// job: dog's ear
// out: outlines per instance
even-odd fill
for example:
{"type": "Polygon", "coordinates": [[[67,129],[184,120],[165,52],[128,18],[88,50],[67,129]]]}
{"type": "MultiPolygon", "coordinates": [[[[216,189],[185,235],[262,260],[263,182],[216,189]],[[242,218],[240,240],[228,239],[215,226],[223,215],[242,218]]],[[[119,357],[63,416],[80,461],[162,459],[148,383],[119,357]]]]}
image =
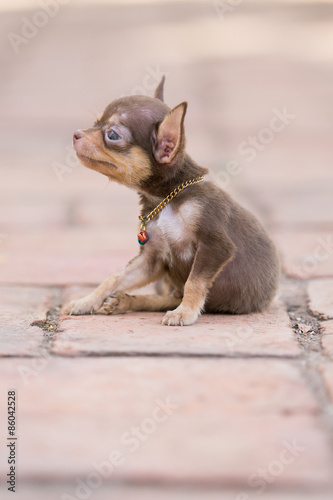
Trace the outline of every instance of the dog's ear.
{"type": "Polygon", "coordinates": [[[161,164],[170,164],[175,158],[184,140],[184,119],[187,107],[187,102],[183,102],[170,111],[159,125],[157,129],[154,147],[154,156],[157,162],[161,164]]]}
{"type": "Polygon", "coordinates": [[[155,90],[154,94],[154,98],[156,98],[162,101],[163,103],[164,99],[164,89],[165,75],[163,75],[161,80],[156,89],[155,90]]]}

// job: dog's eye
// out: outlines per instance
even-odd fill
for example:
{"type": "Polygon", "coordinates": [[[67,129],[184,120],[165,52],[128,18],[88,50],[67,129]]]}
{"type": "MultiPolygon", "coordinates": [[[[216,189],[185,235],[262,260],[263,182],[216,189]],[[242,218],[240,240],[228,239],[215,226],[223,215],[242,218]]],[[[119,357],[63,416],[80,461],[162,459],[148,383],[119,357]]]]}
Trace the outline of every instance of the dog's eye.
{"type": "Polygon", "coordinates": [[[120,140],[122,138],[113,130],[111,130],[108,134],[108,136],[107,134],[109,140],[114,141],[120,140]]]}

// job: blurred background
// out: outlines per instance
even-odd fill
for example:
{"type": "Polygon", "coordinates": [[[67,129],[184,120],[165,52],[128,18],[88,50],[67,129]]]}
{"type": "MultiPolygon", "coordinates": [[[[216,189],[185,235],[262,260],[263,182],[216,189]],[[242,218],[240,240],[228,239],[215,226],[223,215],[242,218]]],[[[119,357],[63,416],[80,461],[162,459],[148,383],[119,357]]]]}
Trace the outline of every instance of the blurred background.
{"type": "MultiPolygon", "coordinates": [[[[326,232],[332,222],[333,205],[332,186],[332,118],[333,6],[331,1],[227,1],[107,0],[100,1],[52,0],[1,0],[1,156],[2,181],[0,188],[1,273],[4,282],[50,283],[80,280],[82,264],[87,268],[85,281],[95,283],[104,277],[105,259],[110,259],[110,240],[113,251],[111,257],[124,260],[136,252],[137,202],[135,194],[107,181],[103,176],[83,168],[76,160],[72,148],[72,134],[76,129],[90,126],[108,103],[119,96],[137,93],[151,95],[162,74],[166,75],[165,100],[171,107],[186,99],[189,105],[186,121],[188,151],[197,162],[210,168],[218,182],[258,215],[275,236],[288,271],[297,274],[316,243],[308,231],[326,232]],[[71,258],[71,277],[63,258],[71,258]],[[88,247],[95,234],[96,248],[88,247]],[[122,230],[122,238],[114,237],[122,230]]],[[[314,272],[320,275],[328,270],[328,262],[319,262],[314,272]]]]}
{"type": "MultiPolygon", "coordinates": [[[[108,275],[121,269],[137,252],[138,203],[136,194],[81,166],[72,150],[72,135],[76,129],[90,127],[108,103],[121,96],[133,94],[152,95],[162,76],[166,75],[165,102],[172,107],[187,99],[189,105],[185,123],[189,154],[200,164],[210,168],[212,179],[231,193],[261,219],[277,243],[286,277],[301,280],[333,277],[333,154],[333,2],[298,0],[263,1],[245,0],[98,0],[0,0],[0,24],[1,28],[0,125],[0,284],[52,288],[57,299],[58,288],[75,285],[77,294],[82,296],[82,288],[96,285],[108,275]]],[[[226,450],[233,451],[232,474],[224,470],[222,480],[233,489],[238,481],[246,482],[252,462],[256,447],[255,436],[249,436],[247,443],[226,440],[226,450]]],[[[58,450],[53,462],[45,464],[36,444],[33,464],[24,456],[28,482],[46,476],[58,481],[52,466],[64,462],[56,431],[50,434],[50,449],[58,450]]],[[[37,400],[44,419],[42,402],[46,392],[41,378],[25,393],[32,396],[31,410],[37,400]]],[[[84,391],[77,390],[82,406],[77,411],[74,395],[72,426],[79,427],[78,414],[94,415],[85,405],[84,391]]],[[[304,472],[297,466],[290,482],[292,492],[304,483],[304,472]]],[[[265,426],[270,442],[280,446],[274,425],[282,415],[273,414],[272,427],[265,426]]],[[[205,448],[210,427],[203,422],[196,444],[205,448]]],[[[139,360],[131,360],[130,369],[139,385],[143,371],[139,360]]],[[[111,388],[116,401],[128,400],[115,381],[111,388]]],[[[36,436],[40,433],[28,403],[27,420],[36,436]]],[[[24,321],[36,319],[36,309],[27,302],[24,321]]],[[[101,368],[96,368],[96,378],[106,390],[108,386],[101,368]]],[[[209,498],[249,500],[245,495],[235,498],[235,489],[230,496],[213,495],[209,498]]],[[[76,450],[76,455],[88,460],[86,447],[84,441],[76,450]]],[[[77,375],[70,361],[63,361],[72,381],[77,375]]],[[[270,384],[262,399],[268,401],[278,388],[270,384]]],[[[205,394],[200,394],[192,412],[205,406],[205,394]]],[[[170,456],[179,456],[170,432],[170,456]]],[[[264,369],[253,382],[256,391],[265,375],[264,369]]],[[[252,428],[260,434],[256,415],[250,416],[252,428]]],[[[64,474],[65,478],[77,472],[74,462],[64,474]]],[[[246,406],[247,390],[241,389],[239,398],[246,406]]],[[[313,485],[321,481],[319,462],[313,485]]],[[[308,449],[310,456],[318,440],[310,435],[314,445],[308,449]]],[[[54,375],[53,363],[61,362],[53,357],[49,370],[54,375]]],[[[178,380],[175,374],[171,381],[176,392],[178,380]]],[[[102,420],[104,432],[108,434],[108,422],[102,420]]],[[[128,375],[125,386],[130,389],[132,378],[128,375]]],[[[60,388],[68,386],[60,374],[60,388]]],[[[52,409],[52,394],[48,394],[48,407],[52,409]]],[[[85,360],[77,363],[84,374],[85,360]]],[[[237,436],[237,423],[229,436],[237,436]]],[[[97,388],[88,384],[86,389],[91,393],[97,388]]],[[[97,498],[110,498],[97,491],[97,498]]],[[[264,464],[269,453],[263,449],[264,464]]],[[[207,374],[207,386],[214,384],[207,374]]],[[[265,496],[268,500],[285,497],[265,496]]],[[[65,433],[67,420],[60,431],[65,433]]],[[[142,393],[149,389],[142,384],[142,393]]],[[[198,490],[196,498],[203,498],[198,490]]]]}

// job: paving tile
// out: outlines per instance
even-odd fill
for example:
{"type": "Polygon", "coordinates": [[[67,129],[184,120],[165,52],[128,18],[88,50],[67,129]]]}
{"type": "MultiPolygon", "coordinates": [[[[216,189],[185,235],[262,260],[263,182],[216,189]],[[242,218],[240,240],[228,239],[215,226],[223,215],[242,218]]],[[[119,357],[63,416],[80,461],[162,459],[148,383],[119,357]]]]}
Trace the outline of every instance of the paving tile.
{"type": "Polygon", "coordinates": [[[26,197],[26,200],[20,200],[20,204],[13,200],[10,203],[1,201],[0,224],[1,230],[9,235],[15,232],[21,231],[24,232],[34,230],[43,230],[52,228],[57,229],[66,225],[66,207],[62,201],[53,201],[49,199],[41,197],[39,200],[32,197],[26,197]]]}
{"type": "MultiPolygon", "coordinates": [[[[162,486],[117,486],[107,485],[103,485],[96,489],[90,488],[91,496],[92,500],[108,500],[112,498],[119,500],[165,500],[248,500],[256,497],[256,490],[249,491],[219,489],[214,490],[202,488],[193,489],[190,487],[177,487],[166,484],[162,486]]],[[[68,492],[73,490],[72,485],[54,483],[54,484],[34,486],[25,484],[21,484],[15,495],[15,500],[67,500],[61,495],[69,494],[68,500],[77,500],[78,497],[68,492]]],[[[260,494],[261,500],[331,500],[332,496],[331,491],[326,493],[321,491],[310,493],[304,491],[298,493],[294,491],[284,491],[282,492],[267,492],[260,494]]],[[[6,500],[12,498],[12,494],[0,488],[1,499],[6,500]]]]}
{"type": "Polygon", "coordinates": [[[42,352],[42,348],[43,332],[38,326],[30,326],[32,322],[38,320],[45,320],[47,310],[49,309],[54,291],[51,289],[46,289],[34,287],[2,286],[0,289],[0,356],[39,356],[42,352]]]}
{"type": "MultiPolygon", "coordinates": [[[[0,186],[0,227],[10,232],[22,231],[23,235],[26,231],[67,228],[103,227],[106,233],[110,232],[116,235],[119,230],[122,235],[133,226],[136,231],[139,222],[138,217],[140,209],[138,195],[134,191],[110,181],[103,176],[86,168],[78,162],[74,170],[63,176],[62,183],[58,181],[52,169],[52,161],[47,175],[42,169],[45,165],[29,165],[27,169],[18,167],[18,171],[9,171],[6,175],[6,185],[0,186]],[[37,176],[39,180],[37,187],[35,181],[37,176]],[[12,192],[16,194],[15,199],[12,192]]],[[[66,149],[59,146],[59,155],[64,154],[66,149]]],[[[71,142],[72,134],[66,139],[71,142]]],[[[43,151],[46,156],[49,151],[43,151]]],[[[60,160],[65,164],[66,160],[60,160]]]]}
{"type": "Polygon", "coordinates": [[[321,322],[321,327],[324,335],[329,336],[333,336],[333,320],[327,320],[329,321],[325,321],[321,322]]]}
{"type": "Polygon", "coordinates": [[[309,282],[308,287],[309,307],[314,314],[326,318],[333,318],[333,279],[320,280],[314,280],[309,282]]]}
{"type": "Polygon", "coordinates": [[[333,359],[333,320],[328,320],[330,321],[321,322],[322,336],[322,344],[324,351],[324,353],[333,359]]]}
{"type": "Polygon", "coordinates": [[[280,231],[274,230],[272,234],[282,256],[282,261],[284,269],[287,275],[305,280],[310,278],[333,277],[333,248],[332,231],[327,230],[309,231],[303,230],[295,232],[286,230],[280,231]]]}
{"type": "Polygon", "coordinates": [[[324,335],[322,338],[322,345],[324,349],[324,352],[333,359],[333,335],[324,335]]]}
{"type": "MultiPolygon", "coordinates": [[[[284,356],[298,356],[300,351],[289,324],[289,319],[284,307],[281,303],[275,302],[269,311],[264,313],[248,315],[203,315],[195,324],[188,327],[167,327],[160,324],[164,313],[151,313],[143,312],[120,315],[108,316],[103,315],[71,317],[65,316],[61,324],[55,341],[52,348],[53,353],[64,355],[80,355],[122,353],[146,353],[214,355],[220,354],[229,355],[242,354],[284,356]]],[[[75,296],[79,295],[77,290],[75,296]]]]}
{"type": "Polygon", "coordinates": [[[333,364],[328,362],[327,362],[320,367],[328,392],[333,406],[333,364]]]}
{"type": "MultiPolygon", "coordinates": [[[[331,458],[325,434],[321,427],[317,404],[301,376],[297,362],[275,360],[219,359],[103,358],[70,359],[53,357],[33,380],[26,385],[17,371],[21,360],[3,360],[0,366],[0,392],[6,392],[9,384],[17,389],[19,409],[20,480],[57,480],[70,481],[78,475],[83,477],[93,471],[93,464],[109,459],[111,452],[118,451],[123,459],[121,464],[116,461],[110,481],[118,479],[152,482],[156,480],[194,482],[201,484],[246,485],[249,474],[256,474],[259,467],[276,468],[275,486],[312,487],[327,485],[331,477],[331,458]],[[298,445],[302,449],[294,449],[295,459],[288,455],[288,465],[271,464],[281,461],[285,448],[298,445]]],[[[4,472],[3,448],[0,452],[0,473],[4,472]]]]}
{"type": "Polygon", "coordinates": [[[135,226],[131,232],[122,231],[122,237],[115,238],[113,231],[100,228],[84,228],[43,231],[36,231],[23,234],[13,234],[4,239],[0,251],[0,279],[2,283],[45,284],[59,285],[71,283],[89,283],[98,284],[107,277],[121,270],[138,252],[135,226]]]}
{"type": "Polygon", "coordinates": [[[297,232],[298,230],[321,229],[328,229],[333,234],[333,206],[332,187],[330,182],[324,183],[322,179],[315,178],[312,182],[301,180],[298,178],[296,182],[291,182],[287,185],[281,182],[277,184],[275,179],[269,178],[265,181],[266,190],[259,189],[256,185],[251,192],[252,196],[257,190],[257,199],[262,206],[270,207],[270,227],[279,228],[283,231],[292,229],[297,232]]]}
{"type": "Polygon", "coordinates": [[[75,210],[75,217],[78,224],[81,225],[97,227],[103,226],[106,232],[110,232],[113,236],[114,240],[122,242],[122,238],[126,238],[132,234],[136,243],[135,238],[139,221],[138,217],[140,213],[139,200],[138,195],[131,190],[123,186],[114,185],[110,181],[110,188],[106,191],[102,197],[91,194],[89,198],[78,200],[77,206],[75,210]]]}

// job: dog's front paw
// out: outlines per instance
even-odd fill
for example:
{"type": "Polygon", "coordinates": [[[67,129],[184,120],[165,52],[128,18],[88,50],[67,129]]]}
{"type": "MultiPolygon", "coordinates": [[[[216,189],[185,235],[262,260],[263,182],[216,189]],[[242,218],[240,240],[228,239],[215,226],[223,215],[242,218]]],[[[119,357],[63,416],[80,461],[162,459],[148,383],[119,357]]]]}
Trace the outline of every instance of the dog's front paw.
{"type": "Polygon", "coordinates": [[[107,314],[122,314],[126,312],[130,309],[131,296],[125,293],[115,293],[117,294],[110,295],[104,302],[101,308],[100,312],[107,314]]]}
{"type": "Polygon", "coordinates": [[[66,305],[64,307],[62,311],[64,314],[73,315],[80,315],[91,314],[96,313],[100,306],[100,303],[92,296],[89,295],[81,299],[72,301],[66,305]]]}
{"type": "Polygon", "coordinates": [[[194,324],[200,314],[196,311],[191,310],[185,307],[180,304],[176,309],[172,311],[168,311],[165,315],[162,321],[162,325],[175,326],[182,326],[194,324]]]}

